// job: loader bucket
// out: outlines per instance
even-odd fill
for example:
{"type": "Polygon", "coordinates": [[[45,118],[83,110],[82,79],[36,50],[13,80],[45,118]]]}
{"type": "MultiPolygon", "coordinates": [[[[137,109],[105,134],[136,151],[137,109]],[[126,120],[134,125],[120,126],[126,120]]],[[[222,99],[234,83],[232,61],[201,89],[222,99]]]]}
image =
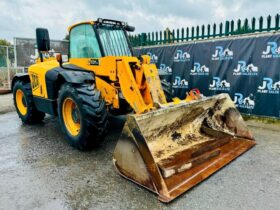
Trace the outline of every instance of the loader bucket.
{"type": "Polygon", "coordinates": [[[169,202],[194,186],[255,145],[255,142],[240,114],[235,107],[233,102],[227,94],[222,94],[201,99],[187,103],[173,105],[143,114],[133,115],[129,115],[125,124],[121,135],[115,149],[113,161],[118,172],[124,177],[156,193],[160,201],[165,202],[169,202]]]}

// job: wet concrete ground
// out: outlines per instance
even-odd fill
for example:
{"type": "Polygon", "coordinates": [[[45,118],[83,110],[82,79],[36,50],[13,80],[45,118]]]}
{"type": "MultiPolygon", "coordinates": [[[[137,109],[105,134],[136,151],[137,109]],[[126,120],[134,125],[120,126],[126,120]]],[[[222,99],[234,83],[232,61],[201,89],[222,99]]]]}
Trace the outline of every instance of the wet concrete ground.
{"type": "Polygon", "coordinates": [[[121,124],[119,120],[114,120],[111,127],[111,132],[107,137],[104,143],[96,150],[89,152],[81,152],[74,149],[67,144],[62,135],[57,119],[48,117],[43,124],[31,126],[22,124],[14,111],[0,116],[0,209],[165,209],[169,208],[184,209],[279,209],[280,203],[280,129],[262,129],[255,126],[251,128],[255,135],[258,145],[218,172],[171,203],[166,205],[158,201],[156,195],[122,178],[115,172],[112,162],[112,154],[121,129],[121,124]]]}
{"type": "Polygon", "coordinates": [[[13,104],[13,97],[12,93],[7,93],[9,94],[4,94],[0,95],[0,114],[3,114],[8,112],[15,111],[15,108],[13,104]]]}

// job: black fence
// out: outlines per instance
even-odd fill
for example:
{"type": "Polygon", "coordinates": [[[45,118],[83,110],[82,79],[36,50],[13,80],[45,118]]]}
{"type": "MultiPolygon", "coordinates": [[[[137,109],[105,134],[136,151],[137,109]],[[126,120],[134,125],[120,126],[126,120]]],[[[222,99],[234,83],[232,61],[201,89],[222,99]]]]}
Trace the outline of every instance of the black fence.
{"type": "Polygon", "coordinates": [[[153,46],[135,49],[135,55],[146,54],[151,55],[151,61],[157,65],[162,79],[167,81],[174,90],[175,97],[185,98],[185,92],[193,88],[199,88],[204,95],[209,96],[224,92],[229,94],[236,105],[242,113],[280,118],[280,34],[268,34],[266,35],[231,39],[204,41],[165,46],[153,46]]]}

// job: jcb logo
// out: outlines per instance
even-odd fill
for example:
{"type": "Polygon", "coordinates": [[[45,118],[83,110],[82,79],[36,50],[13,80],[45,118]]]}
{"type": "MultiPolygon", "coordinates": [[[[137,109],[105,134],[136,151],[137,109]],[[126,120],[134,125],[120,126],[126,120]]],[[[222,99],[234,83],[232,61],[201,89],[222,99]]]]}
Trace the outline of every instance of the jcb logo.
{"type": "Polygon", "coordinates": [[[39,82],[38,75],[33,73],[31,75],[31,85],[33,90],[37,89],[39,86],[39,82]]]}

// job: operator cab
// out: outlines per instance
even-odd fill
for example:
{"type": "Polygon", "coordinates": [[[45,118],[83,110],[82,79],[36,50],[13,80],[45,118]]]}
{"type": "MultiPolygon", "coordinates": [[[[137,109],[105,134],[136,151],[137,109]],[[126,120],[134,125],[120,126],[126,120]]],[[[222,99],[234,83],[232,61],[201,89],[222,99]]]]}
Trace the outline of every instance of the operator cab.
{"type": "Polygon", "coordinates": [[[98,58],[108,56],[132,56],[132,49],[127,35],[127,31],[129,32],[134,31],[134,27],[130,26],[123,22],[112,20],[98,18],[97,21],[84,22],[80,23],[74,25],[69,28],[70,40],[70,54],[69,52],[71,58],[98,58]]]}

